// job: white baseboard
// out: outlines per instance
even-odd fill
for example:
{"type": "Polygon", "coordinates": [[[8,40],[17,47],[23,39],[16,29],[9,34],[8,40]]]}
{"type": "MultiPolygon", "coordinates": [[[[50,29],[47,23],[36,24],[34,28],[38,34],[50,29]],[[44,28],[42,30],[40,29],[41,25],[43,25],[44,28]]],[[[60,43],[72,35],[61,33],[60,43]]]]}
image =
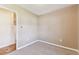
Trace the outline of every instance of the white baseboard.
{"type": "Polygon", "coordinates": [[[74,51],[78,53],[79,53],[79,50],[67,47],[60,45],[59,45],[52,43],[46,41],[40,40],[38,40],[38,41],[49,44],[55,46],[66,49],[74,51]]]}
{"type": "Polygon", "coordinates": [[[56,43],[51,43],[46,41],[40,40],[36,40],[23,46],[18,48],[18,49],[22,49],[23,48],[31,45],[39,41],[40,42],[46,43],[50,45],[56,46],[57,47],[66,49],[74,51],[78,53],[79,53],[79,50],[72,48],[67,47],[60,45],[54,44],[56,43]]]}
{"type": "Polygon", "coordinates": [[[33,44],[39,41],[40,40],[37,40],[33,41],[23,46],[18,48],[19,49],[21,49],[28,46],[33,44]]]}

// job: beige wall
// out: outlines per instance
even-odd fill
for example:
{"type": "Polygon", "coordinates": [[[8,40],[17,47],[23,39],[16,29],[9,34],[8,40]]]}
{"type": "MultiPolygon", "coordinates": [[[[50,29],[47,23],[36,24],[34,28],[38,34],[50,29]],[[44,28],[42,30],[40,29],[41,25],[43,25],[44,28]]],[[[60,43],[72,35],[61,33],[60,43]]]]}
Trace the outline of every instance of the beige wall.
{"type": "Polygon", "coordinates": [[[0,5],[0,7],[8,9],[15,12],[17,17],[17,21],[16,19],[17,25],[16,24],[17,29],[16,27],[17,32],[16,30],[17,38],[16,36],[17,40],[16,39],[17,43],[17,46],[18,48],[23,46],[37,39],[37,19],[36,15],[33,14],[23,8],[20,7],[16,5],[10,5],[6,4],[8,5],[0,5]],[[21,28],[22,27],[24,28],[21,28]]]}
{"type": "Polygon", "coordinates": [[[56,10],[55,12],[47,13],[49,14],[41,15],[39,18],[39,35],[41,40],[44,40],[49,42],[58,44],[69,47],[73,48],[77,48],[78,44],[77,46],[77,40],[78,42],[77,37],[77,6],[72,6],[70,7],[64,8],[60,10],[56,10]]]}
{"type": "Polygon", "coordinates": [[[78,43],[77,41],[78,45],[78,50],[79,48],[79,4],[78,7],[78,43]]]}

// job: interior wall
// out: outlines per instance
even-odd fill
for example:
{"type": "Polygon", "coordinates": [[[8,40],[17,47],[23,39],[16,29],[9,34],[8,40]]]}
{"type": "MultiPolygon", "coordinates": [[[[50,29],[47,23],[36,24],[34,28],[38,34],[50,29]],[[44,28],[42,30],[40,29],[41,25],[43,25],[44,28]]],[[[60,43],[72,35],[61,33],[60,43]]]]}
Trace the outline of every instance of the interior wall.
{"type": "Polygon", "coordinates": [[[54,12],[49,13],[44,15],[41,15],[39,18],[39,32],[40,40],[44,40],[49,42],[61,45],[68,47],[74,48],[78,48],[77,40],[78,42],[77,37],[77,6],[75,5],[70,7],[69,7],[58,10],[57,10],[54,12]]]}
{"type": "Polygon", "coordinates": [[[77,13],[78,17],[78,50],[79,48],[79,5],[77,5],[78,9],[78,15],[77,13]]]}
{"type": "Polygon", "coordinates": [[[21,6],[14,5],[10,5],[6,4],[8,5],[0,5],[0,6],[5,8],[6,6],[6,8],[11,10],[15,12],[16,14],[16,38],[17,44],[17,48],[19,48],[37,39],[37,19],[36,15],[33,14],[23,8],[19,7],[21,6]]]}

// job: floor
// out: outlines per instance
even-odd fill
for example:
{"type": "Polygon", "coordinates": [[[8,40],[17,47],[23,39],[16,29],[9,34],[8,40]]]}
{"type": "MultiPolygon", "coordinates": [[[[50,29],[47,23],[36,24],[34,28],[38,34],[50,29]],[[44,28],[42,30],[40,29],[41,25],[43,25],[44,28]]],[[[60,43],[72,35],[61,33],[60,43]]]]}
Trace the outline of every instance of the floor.
{"type": "Polygon", "coordinates": [[[0,49],[0,55],[4,55],[13,51],[16,50],[16,44],[15,43],[8,46],[1,48],[0,49]]]}
{"type": "Polygon", "coordinates": [[[74,51],[69,50],[62,48],[57,47],[52,45],[50,45],[46,43],[41,42],[37,42],[29,46],[23,48],[19,50],[13,52],[8,55],[77,55],[78,53],[74,51]]]}

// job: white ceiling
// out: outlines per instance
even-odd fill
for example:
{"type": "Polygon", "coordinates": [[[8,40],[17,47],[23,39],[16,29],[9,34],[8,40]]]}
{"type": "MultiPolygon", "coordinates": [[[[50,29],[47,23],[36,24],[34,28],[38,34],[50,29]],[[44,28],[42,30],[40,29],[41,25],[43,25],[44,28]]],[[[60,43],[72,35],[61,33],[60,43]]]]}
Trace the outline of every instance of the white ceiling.
{"type": "Polygon", "coordinates": [[[56,10],[70,6],[72,5],[69,4],[22,4],[18,5],[28,10],[37,15],[40,15],[48,13],[56,10]]]}

